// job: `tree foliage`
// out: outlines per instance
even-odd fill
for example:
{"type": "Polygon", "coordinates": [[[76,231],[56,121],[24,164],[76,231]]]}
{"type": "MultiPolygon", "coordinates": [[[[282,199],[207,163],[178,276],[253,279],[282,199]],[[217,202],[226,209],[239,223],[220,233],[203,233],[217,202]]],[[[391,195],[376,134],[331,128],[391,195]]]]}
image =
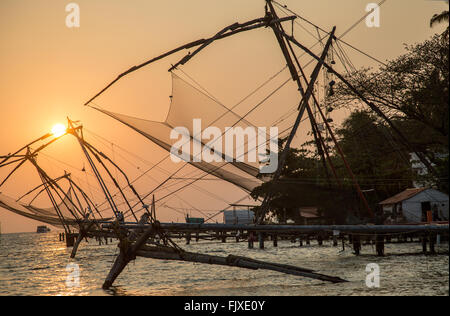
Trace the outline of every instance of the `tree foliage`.
{"type": "MultiPolygon", "coordinates": [[[[424,153],[435,166],[438,173],[440,189],[448,193],[449,81],[449,51],[448,40],[436,35],[427,41],[406,47],[407,52],[393,60],[377,71],[369,69],[361,69],[348,76],[347,80],[362,94],[384,112],[395,126],[405,135],[414,151],[424,153]]],[[[413,181],[418,179],[417,175],[412,171],[409,150],[387,123],[367,109],[357,96],[344,83],[335,85],[335,93],[332,100],[335,107],[350,107],[352,113],[336,132],[345,157],[373,210],[377,207],[378,202],[411,186],[413,181]]],[[[288,218],[297,219],[299,207],[314,206],[319,208],[322,213],[336,223],[343,223],[348,214],[364,215],[361,204],[358,200],[353,183],[335,146],[331,146],[331,158],[339,180],[327,179],[326,174],[317,151],[311,150],[310,143],[299,149],[291,149],[289,153],[279,181],[266,183],[257,188],[251,193],[254,198],[263,197],[270,191],[273,196],[269,205],[273,215],[282,220],[288,218]]]]}
{"type": "MultiPolygon", "coordinates": [[[[433,151],[444,148],[448,151],[449,121],[449,52],[448,39],[444,44],[441,40],[440,36],[436,35],[432,38],[422,43],[406,47],[407,53],[389,62],[377,72],[370,69],[360,69],[346,78],[370,101],[376,105],[393,120],[403,124],[402,127],[406,129],[404,133],[406,137],[415,131],[420,131],[421,138],[409,137],[410,142],[415,145],[418,150],[426,151],[427,149],[433,151]]],[[[353,92],[341,83],[336,86],[333,102],[337,106],[345,106],[348,102],[350,107],[362,106],[361,102],[353,92]]]]}
{"type": "MultiPolygon", "coordinates": [[[[355,111],[344,122],[341,127],[336,131],[340,139],[339,143],[350,166],[360,185],[363,190],[375,190],[375,198],[380,200],[393,195],[406,188],[411,186],[414,176],[411,169],[410,157],[406,148],[398,143],[393,136],[391,128],[381,122],[375,115],[365,111],[355,111]]],[[[339,172],[342,177],[346,177],[346,172],[343,166],[342,160],[336,159],[339,172]]]]}
{"type": "MultiPolygon", "coordinates": [[[[447,9],[439,14],[434,14],[430,21],[430,27],[432,27],[438,24],[446,22],[448,23],[449,21],[449,12],[447,9]]],[[[444,40],[449,37],[449,28],[448,26],[444,32],[443,32],[442,36],[444,40]]],[[[448,1],[446,1],[447,3],[448,5],[448,1]]]]}
{"type": "MultiPolygon", "coordinates": [[[[298,222],[300,216],[299,207],[317,207],[319,210],[319,214],[329,218],[330,222],[343,223],[347,214],[348,206],[354,201],[352,191],[347,188],[338,188],[335,182],[330,184],[327,180],[322,165],[318,159],[311,155],[311,151],[305,147],[299,149],[291,148],[287,156],[286,161],[279,181],[269,181],[254,189],[251,194],[253,198],[264,198],[267,193],[271,191],[272,197],[269,204],[272,215],[282,222],[290,219],[298,222]]],[[[285,141],[285,140],[280,141],[280,151],[285,141]]],[[[255,212],[259,211],[256,207],[255,212]]]]}

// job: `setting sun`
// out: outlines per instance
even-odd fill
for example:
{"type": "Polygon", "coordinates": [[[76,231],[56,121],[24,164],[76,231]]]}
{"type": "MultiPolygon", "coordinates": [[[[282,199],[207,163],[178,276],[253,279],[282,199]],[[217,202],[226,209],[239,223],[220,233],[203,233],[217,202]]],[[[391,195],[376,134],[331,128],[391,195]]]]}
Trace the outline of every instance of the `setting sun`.
{"type": "Polygon", "coordinates": [[[51,131],[54,137],[59,137],[65,134],[66,132],[66,126],[62,124],[58,123],[59,124],[54,125],[51,131]]]}

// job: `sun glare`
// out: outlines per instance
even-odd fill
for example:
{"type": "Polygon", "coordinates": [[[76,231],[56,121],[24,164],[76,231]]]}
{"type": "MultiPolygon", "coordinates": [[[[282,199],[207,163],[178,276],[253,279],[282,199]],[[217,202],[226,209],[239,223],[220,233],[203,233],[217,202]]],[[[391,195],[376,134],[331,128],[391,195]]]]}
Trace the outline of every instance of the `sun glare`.
{"type": "Polygon", "coordinates": [[[59,124],[54,125],[51,131],[54,137],[59,137],[65,134],[66,132],[66,126],[62,124],[59,123],[59,124]]]}

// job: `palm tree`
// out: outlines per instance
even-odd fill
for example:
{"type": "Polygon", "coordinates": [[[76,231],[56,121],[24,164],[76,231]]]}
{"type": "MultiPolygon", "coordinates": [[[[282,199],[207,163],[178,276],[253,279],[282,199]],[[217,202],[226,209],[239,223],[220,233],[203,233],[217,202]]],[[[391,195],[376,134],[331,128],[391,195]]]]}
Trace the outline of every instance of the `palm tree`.
{"type": "MultiPolygon", "coordinates": [[[[449,11],[447,10],[445,11],[444,11],[439,14],[434,14],[430,21],[430,27],[432,27],[438,24],[446,22],[448,23],[449,21],[449,11]]],[[[443,32],[442,36],[446,39],[449,35],[449,27],[447,27],[447,29],[443,32]]],[[[450,1],[446,1],[448,5],[448,3],[450,1]]]]}

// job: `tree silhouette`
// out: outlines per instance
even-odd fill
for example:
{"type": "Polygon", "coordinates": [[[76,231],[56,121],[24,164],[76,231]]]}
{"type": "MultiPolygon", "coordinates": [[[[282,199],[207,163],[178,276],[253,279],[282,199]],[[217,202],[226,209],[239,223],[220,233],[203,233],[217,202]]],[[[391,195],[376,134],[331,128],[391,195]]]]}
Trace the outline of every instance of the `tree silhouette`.
{"type": "MultiPolygon", "coordinates": [[[[430,21],[430,27],[434,27],[436,24],[440,24],[446,22],[448,23],[449,21],[449,11],[447,10],[437,14],[433,15],[433,16],[430,21]]],[[[447,27],[447,29],[443,32],[442,36],[446,39],[449,35],[449,27],[447,27]]],[[[448,3],[450,1],[446,1],[448,5],[448,3]]]]}

